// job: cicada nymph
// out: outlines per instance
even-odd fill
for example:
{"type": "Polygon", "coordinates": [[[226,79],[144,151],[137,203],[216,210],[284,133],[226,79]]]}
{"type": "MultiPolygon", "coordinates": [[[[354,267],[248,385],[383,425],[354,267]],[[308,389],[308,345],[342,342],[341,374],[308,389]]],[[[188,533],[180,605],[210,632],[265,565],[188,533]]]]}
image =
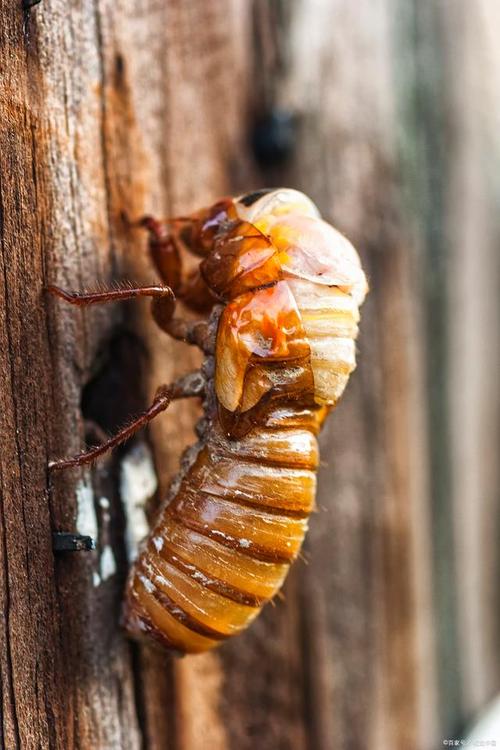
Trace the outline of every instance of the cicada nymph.
{"type": "Polygon", "coordinates": [[[171,399],[198,395],[202,399],[204,415],[198,426],[199,441],[185,452],[179,472],[154,526],[130,572],[123,615],[124,626],[135,638],[148,635],[168,648],[183,653],[202,652],[241,632],[277,593],[301,547],[315,498],[318,452],[317,435],[326,416],[339,399],[354,368],[360,306],[368,289],[357,253],[347,239],[321,219],[315,205],[304,194],[290,189],[273,189],[222,200],[207,210],[162,224],[146,216],[140,223],[150,231],[150,252],[165,285],[78,295],[52,287],[52,291],[73,303],[84,304],[141,295],[153,297],[152,308],[157,324],[174,337],[200,346],[206,355],[200,371],[160,389],[150,410],[110,441],[75,458],[51,463],[53,470],[86,462],[121,441],[167,406],[171,399]],[[188,322],[175,316],[175,297],[204,316],[197,322],[188,322]],[[185,252],[201,258],[194,272],[182,271],[185,252]]]}

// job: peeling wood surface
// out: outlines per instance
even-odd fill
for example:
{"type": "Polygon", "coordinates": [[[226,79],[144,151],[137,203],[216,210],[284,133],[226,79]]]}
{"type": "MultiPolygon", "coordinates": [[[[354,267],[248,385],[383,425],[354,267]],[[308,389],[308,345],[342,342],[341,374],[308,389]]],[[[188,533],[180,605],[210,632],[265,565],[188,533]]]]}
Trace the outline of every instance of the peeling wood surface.
{"type": "MultiPolygon", "coordinates": [[[[463,737],[464,726],[499,688],[496,516],[498,512],[498,345],[490,339],[498,318],[498,185],[491,166],[498,162],[500,60],[490,31],[500,19],[493,0],[475,4],[400,0],[352,3],[341,0],[254,1],[106,0],[47,0],[23,14],[17,0],[5,0],[0,11],[0,561],[0,680],[2,697],[0,746],[8,749],[243,750],[376,750],[389,747],[430,750],[449,737],[463,737]],[[161,495],[177,468],[179,453],[192,439],[197,406],[176,403],[152,425],[149,432],[90,472],[71,471],[49,483],[46,458],[78,451],[94,423],[111,432],[147,402],[158,385],[195,366],[197,354],[157,332],[145,304],[74,310],[44,296],[47,282],[82,289],[116,280],[153,281],[142,234],[129,228],[128,221],[146,212],[174,215],[263,184],[287,184],[311,194],[324,214],[359,246],[373,289],[364,308],[358,370],[323,435],[319,497],[304,555],[288,579],[283,596],[242,636],[213,654],[171,661],[155,651],[127,643],[118,626],[121,593],[127,569],[123,466],[152,444],[161,495]],[[250,126],[273,108],[294,113],[295,145],[286,162],[257,164],[250,149],[250,126]],[[91,531],[99,543],[96,552],[53,555],[52,530],[91,531]]],[[[128,504],[128,540],[144,521],[128,504]]],[[[141,482],[154,489],[144,464],[141,482]]]]}

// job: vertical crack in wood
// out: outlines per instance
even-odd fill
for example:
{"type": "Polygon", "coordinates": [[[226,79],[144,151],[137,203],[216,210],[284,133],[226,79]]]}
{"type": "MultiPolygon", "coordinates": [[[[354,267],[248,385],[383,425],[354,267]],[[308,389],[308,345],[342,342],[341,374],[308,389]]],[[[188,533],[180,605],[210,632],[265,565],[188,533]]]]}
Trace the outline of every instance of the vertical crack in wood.
{"type": "Polygon", "coordinates": [[[100,131],[101,149],[105,188],[109,248],[111,260],[111,274],[117,274],[116,260],[113,237],[113,229],[114,217],[112,213],[111,202],[112,190],[107,141],[108,134],[107,111],[107,100],[108,92],[106,66],[104,54],[104,43],[100,5],[99,0],[94,0],[94,11],[97,34],[97,51],[99,60],[101,81],[100,101],[101,105],[100,120],[100,131]]]}

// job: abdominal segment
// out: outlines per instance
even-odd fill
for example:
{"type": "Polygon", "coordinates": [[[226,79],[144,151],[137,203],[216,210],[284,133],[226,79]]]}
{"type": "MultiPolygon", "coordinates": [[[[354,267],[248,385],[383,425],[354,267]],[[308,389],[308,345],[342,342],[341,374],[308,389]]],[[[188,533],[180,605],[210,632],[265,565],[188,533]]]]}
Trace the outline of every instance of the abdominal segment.
{"type": "Polygon", "coordinates": [[[128,587],[124,624],[133,635],[149,634],[165,645],[179,652],[194,653],[213,648],[225,639],[242,631],[281,587],[291,563],[297,556],[307,529],[308,517],[314,506],[318,453],[316,437],[319,422],[318,409],[305,409],[295,403],[271,411],[264,425],[237,441],[227,439],[216,420],[173,498],[162,514],[132,572],[128,587]]]}

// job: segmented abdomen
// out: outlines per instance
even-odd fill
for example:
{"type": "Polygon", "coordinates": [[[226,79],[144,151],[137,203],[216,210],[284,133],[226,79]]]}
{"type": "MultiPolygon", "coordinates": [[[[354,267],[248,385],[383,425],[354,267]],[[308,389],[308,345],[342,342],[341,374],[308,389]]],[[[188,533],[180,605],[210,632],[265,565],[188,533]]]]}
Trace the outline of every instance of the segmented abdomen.
{"type": "Polygon", "coordinates": [[[290,285],[296,298],[310,346],[317,406],[305,406],[297,402],[277,402],[264,420],[242,439],[234,440],[224,435],[213,411],[202,440],[191,452],[187,465],[170,502],[162,513],[130,576],[125,612],[125,624],[132,635],[148,634],[165,645],[181,652],[195,653],[209,649],[244,629],[281,587],[290,565],[298,554],[307,528],[308,517],[314,505],[318,456],[317,435],[328,408],[319,404],[333,404],[340,395],[354,366],[354,338],[357,332],[357,309],[349,295],[308,281],[290,280],[290,285]]]}
{"type": "Polygon", "coordinates": [[[135,567],[129,586],[126,614],[127,628],[136,635],[146,632],[179,651],[196,652],[214,647],[222,640],[243,630],[258,613],[260,609],[280,588],[291,564],[297,555],[307,528],[307,519],[314,503],[318,453],[315,435],[318,428],[318,411],[294,407],[274,410],[263,427],[256,429],[239,441],[227,440],[215,425],[181,483],[177,493],[162,515],[135,567]]]}

